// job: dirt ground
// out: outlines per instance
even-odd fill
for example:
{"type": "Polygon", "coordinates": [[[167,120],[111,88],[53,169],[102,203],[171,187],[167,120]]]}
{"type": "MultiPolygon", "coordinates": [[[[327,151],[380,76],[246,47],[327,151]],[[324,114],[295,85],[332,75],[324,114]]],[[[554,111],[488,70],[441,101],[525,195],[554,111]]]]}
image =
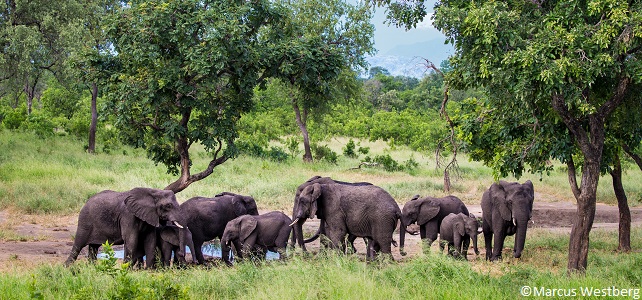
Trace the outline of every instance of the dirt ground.
{"type": "MultiPolygon", "coordinates": [[[[72,239],[76,231],[77,215],[63,217],[22,215],[3,210],[0,214],[0,233],[4,233],[4,237],[0,236],[1,240],[12,240],[10,241],[0,241],[0,272],[34,268],[44,264],[61,264],[66,260],[72,245],[72,239]]],[[[575,203],[557,202],[535,202],[531,227],[547,228],[557,231],[569,232],[576,210],[575,203]]],[[[598,204],[593,228],[606,228],[617,230],[619,214],[617,207],[602,204],[598,204]]],[[[396,260],[403,260],[418,254],[421,250],[418,236],[406,235],[406,249],[408,255],[404,257],[400,256],[398,249],[393,247],[393,255],[396,260]]],[[[633,226],[642,226],[642,208],[631,208],[633,226]]],[[[304,226],[304,231],[314,233],[318,227],[318,220],[314,219],[307,222],[304,226]]],[[[481,218],[481,209],[479,205],[468,205],[470,212],[481,218]]],[[[361,239],[356,239],[357,252],[363,255],[365,248],[361,239]]],[[[310,251],[315,252],[319,248],[318,240],[307,246],[310,251]]],[[[480,236],[479,245],[480,255],[484,255],[483,242],[483,237],[480,236]]],[[[398,241],[398,235],[396,231],[394,238],[398,241]]],[[[84,253],[78,258],[84,260],[84,253]]],[[[470,254],[474,255],[471,249],[470,254]]]]}

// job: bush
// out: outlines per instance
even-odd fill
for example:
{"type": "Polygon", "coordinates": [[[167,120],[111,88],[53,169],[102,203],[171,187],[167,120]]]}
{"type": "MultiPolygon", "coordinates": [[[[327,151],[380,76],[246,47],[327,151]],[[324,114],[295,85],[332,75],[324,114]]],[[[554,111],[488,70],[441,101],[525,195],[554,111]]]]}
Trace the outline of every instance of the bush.
{"type": "Polygon", "coordinates": [[[288,160],[289,156],[283,149],[279,147],[273,146],[268,150],[264,149],[260,144],[249,141],[239,140],[235,143],[240,153],[254,157],[263,158],[278,162],[282,162],[288,160]]]}
{"type": "Polygon", "coordinates": [[[28,131],[32,131],[38,136],[42,138],[53,135],[55,126],[53,122],[48,117],[44,116],[41,112],[37,111],[33,111],[26,119],[26,121],[21,124],[19,128],[24,129],[28,131]]]}
{"type": "Polygon", "coordinates": [[[21,125],[21,124],[25,122],[27,118],[27,108],[25,104],[23,104],[18,107],[14,109],[7,107],[4,108],[3,117],[3,123],[7,129],[18,129],[21,125]]]}
{"type": "Polygon", "coordinates": [[[336,164],[338,159],[338,154],[330,149],[327,145],[323,145],[313,144],[311,146],[311,151],[312,149],[314,159],[318,161],[326,161],[330,163],[336,164]]]}
{"type": "Polygon", "coordinates": [[[348,157],[353,158],[357,158],[358,155],[357,154],[355,151],[356,146],[354,140],[352,139],[351,138],[343,149],[343,154],[348,157]]]}

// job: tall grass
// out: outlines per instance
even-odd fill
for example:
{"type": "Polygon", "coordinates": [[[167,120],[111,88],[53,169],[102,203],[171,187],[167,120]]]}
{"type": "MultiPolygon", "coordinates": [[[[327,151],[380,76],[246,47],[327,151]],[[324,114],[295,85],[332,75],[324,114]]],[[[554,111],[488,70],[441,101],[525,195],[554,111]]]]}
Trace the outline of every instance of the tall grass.
{"type": "MultiPolygon", "coordinates": [[[[0,210],[9,208],[26,213],[43,213],[68,214],[77,212],[88,197],[102,190],[126,190],[139,186],[163,188],[178,178],[166,172],[164,165],[156,165],[147,158],[143,150],[123,147],[109,153],[87,154],[79,141],[71,137],[51,137],[43,139],[31,134],[1,130],[0,135],[0,210]]],[[[192,185],[177,195],[179,203],[195,196],[210,196],[225,191],[253,195],[261,209],[290,210],[292,205],[294,192],[297,186],[314,175],[328,176],[345,181],[368,181],[383,187],[400,203],[404,203],[415,194],[437,196],[443,196],[443,173],[436,166],[433,154],[414,152],[404,147],[391,147],[383,142],[360,141],[358,145],[370,148],[370,156],[388,154],[400,163],[412,157],[420,166],[411,172],[387,172],[380,168],[364,167],[355,170],[364,155],[359,158],[350,158],[340,155],[337,164],[321,162],[311,164],[305,163],[298,157],[280,163],[246,156],[240,156],[217,167],[211,176],[192,185]]],[[[467,203],[478,204],[484,191],[493,181],[492,171],[479,163],[468,161],[465,155],[459,155],[459,172],[453,175],[453,185],[451,193],[458,196],[467,203]]],[[[526,174],[518,181],[533,180],[535,187],[537,201],[574,201],[568,183],[566,172],[560,164],[550,175],[526,174]]],[[[642,199],[642,172],[630,163],[626,163],[624,183],[631,205],[639,205],[642,199]]],[[[617,203],[612,191],[610,176],[601,178],[597,201],[612,204],[617,203]]],[[[209,161],[207,154],[201,149],[192,150],[193,172],[203,170],[209,161]]],[[[334,138],[326,142],[335,152],[340,153],[349,139],[334,138]]]]}
{"type": "MultiPolygon", "coordinates": [[[[499,262],[489,263],[479,258],[469,262],[457,260],[435,253],[420,255],[402,263],[385,261],[367,264],[356,256],[339,256],[333,253],[322,253],[311,257],[293,256],[287,262],[273,261],[256,264],[249,262],[240,263],[231,268],[225,267],[198,267],[186,269],[163,269],[155,271],[145,271],[125,270],[124,274],[113,276],[85,262],[79,262],[67,269],[60,265],[44,266],[32,272],[17,271],[0,275],[0,298],[10,295],[11,299],[28,299],[34,295],[41,295],[46,299],[117,299],[126,295],[152,299],[398,299],[512,299],[520,297],[520,287],[575,290],[579,293],[580,288],[607,288],[612,287],[637,289],[639,295],[642,279],[642,253],[616,254],[596,246],[589,256],[589,267],[585,276],[568,275],[560,268],[550,268],[550,259],[563,255],[565,251],[565,234],[540,232],[529,237],[530,244],[524,253],[530,255],[521,260],[509,259],[499,262]]],[[[597,234],[592,239],[593,244],[610,243],[610,235],[597,234]]],[[[636,248],[641,247],[642,229],[638,227],[632,232],[636,248]]]]}

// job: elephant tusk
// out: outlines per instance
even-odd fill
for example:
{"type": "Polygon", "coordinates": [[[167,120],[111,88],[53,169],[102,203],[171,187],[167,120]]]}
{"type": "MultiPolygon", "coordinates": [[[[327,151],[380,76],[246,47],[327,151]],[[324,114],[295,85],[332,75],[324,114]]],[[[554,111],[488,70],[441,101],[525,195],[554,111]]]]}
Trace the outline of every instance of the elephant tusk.
{"type": "Polygon", "coordinates": [[[173,221],[173,224],[177,226],[179,228],[183,229],[184,227],[176,221],[173,221]]]}
{"type": "Polygon", "coordinates": [[[514,217],[512,220],[513,221],[513,225],[516,226],[517,226],[515,219],[514,217]]]}
{"type": "Polygon", "coordinates": [[[299,219],[299,218],[297,218],[288,226],[291,227],[300,220],[299,219]]]}

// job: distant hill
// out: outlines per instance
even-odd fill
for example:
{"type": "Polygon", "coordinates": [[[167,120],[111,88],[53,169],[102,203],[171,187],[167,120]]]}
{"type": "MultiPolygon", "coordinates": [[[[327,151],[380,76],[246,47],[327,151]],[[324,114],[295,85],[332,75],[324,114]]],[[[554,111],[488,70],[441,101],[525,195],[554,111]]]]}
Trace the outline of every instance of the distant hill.
{"type": "Polygon", "coordinates": [[[401,75],[421,78],[426,74],[425,59],[429,60],[438,66],[454,52],[452,45],[448,44],[444,44],[445,38],[441,38],[425,42],[401,45],[399,45],[383,53],[367,58],[367,60],[370,64],[370,67],[380,66],[388,70],[392,76],[397,76],[401,75]]]}

